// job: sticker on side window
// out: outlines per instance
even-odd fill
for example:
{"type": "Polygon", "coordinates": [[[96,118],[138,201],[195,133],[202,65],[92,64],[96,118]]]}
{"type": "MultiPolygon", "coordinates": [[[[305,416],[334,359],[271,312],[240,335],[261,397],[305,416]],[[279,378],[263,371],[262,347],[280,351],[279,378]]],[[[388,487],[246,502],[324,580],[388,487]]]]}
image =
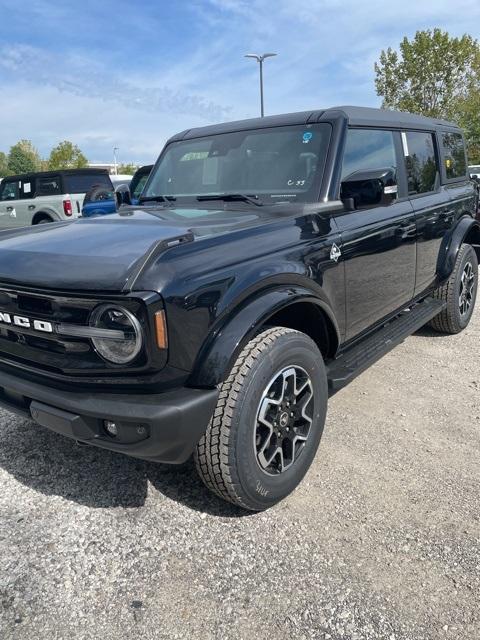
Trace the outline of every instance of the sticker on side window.
{"type": "Polygon", "coordinates": [[[308,144],[311,140],[313,137],[313,133],[308,131],[303,133],[302,140],[304,144],[308,144]]]}

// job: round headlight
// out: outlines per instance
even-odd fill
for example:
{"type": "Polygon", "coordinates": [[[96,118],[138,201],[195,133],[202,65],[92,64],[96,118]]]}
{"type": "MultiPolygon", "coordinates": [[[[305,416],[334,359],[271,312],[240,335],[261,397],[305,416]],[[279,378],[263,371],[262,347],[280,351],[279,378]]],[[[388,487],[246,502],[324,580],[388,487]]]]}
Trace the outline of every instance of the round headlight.
{"type": "Polygon", "coordinates": [[[136,358],[142,349],[142,332],[140,324],[136,317],[129,311],[117,305],[104,304],[94,309],[90,319],[90,325],[98,330],[98,336],[92,336],[92,341],[97,353],[107,361],[117,364],[127,364],[136,358]]]}

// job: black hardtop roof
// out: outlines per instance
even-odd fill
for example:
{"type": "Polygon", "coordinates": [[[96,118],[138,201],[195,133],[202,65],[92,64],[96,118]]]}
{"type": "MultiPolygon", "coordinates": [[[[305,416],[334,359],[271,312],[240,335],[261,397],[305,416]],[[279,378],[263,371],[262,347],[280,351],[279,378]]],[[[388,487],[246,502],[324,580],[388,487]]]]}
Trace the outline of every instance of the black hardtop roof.
{"type": "Polygon", "coordinates": [[[77,169],[62,169],[50,171],[36,172],[31,172],[22,174],[18,174],[4,177],[3,180],[22,180],[30,178],[43,177],[51,177],[60,175],[64,175],[93,174],[101,175],[104,174],[110,175],[107,169],[95,168],[79,168],[77,169]]]}
{"type": "Polygon", "coordinates": [[[299,124],[308,124],[340,117],[347,119],[350,125],[359,126],[371,126],[395,128],[426,129],[434,130],[440,128],[459,130],[458,124],[435,118],[430,118],[406,112],[355,106],[339,106],[321,110],[312,110],[294,113],[269,116],[223,123],[186,130],[173,136],[169,141],[194,138],[230,132],[279,126],[285,126],[299,124]]]}
{"type": "Polygon", "coordinates": [[[407,112],[383,109],[349,106],[343,106],[330,109],[327,111],[342,111],[347,117],[350,124],[361,126],[370,126],[374,125],[401,128],[426,128],[430,129],[445,128],[450,128],[459,129],[457,124],[438,118],[432,118],[407,112]]]}

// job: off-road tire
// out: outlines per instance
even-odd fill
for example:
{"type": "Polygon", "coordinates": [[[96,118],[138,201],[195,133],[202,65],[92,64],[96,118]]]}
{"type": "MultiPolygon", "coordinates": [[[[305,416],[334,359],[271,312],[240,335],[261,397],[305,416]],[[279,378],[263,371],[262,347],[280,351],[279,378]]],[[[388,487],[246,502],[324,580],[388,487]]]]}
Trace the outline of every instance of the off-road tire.
{"type": "Polygon", "coordinates": [[[316,344],[303,333],[283,327],[273,327],[264,331],[252,339],[242,350],[225,381],[221,384],[218,402],[205,434],[198,443],[194,456],[197,471],[206,486],[223,499],[248,510],[260,511],[272,506],[292,492],[303,478],[315,456],[322,434],[326,416],[328,393],[327,378],[322,356],[316,344]],[[289,367],[298,367],[308,374],[311,385],[313,403],[310,430],[302,451],[289,468],[278,475],[269,475],[260,467],[255,446],[255,434],[259,405],[273,376],[289,367]]]}
{"type": "Polygon", "coordinates": [[[433,297],[446,302],[446,307],[442,312],[430,321],[429,325],[438,332],[449,334],[456,334],[464,330],[469,323],[475,306],[478,284],[478,260],[475,251],[472,246],[468,244],[464,244],[459,250],[453,271],[446,283],[434,292],[433,297]],[[468,262],[472,265],[475,279],[472,301],[467,313],[462,315],[460,311],[459,301],[462,275],[468,262]]]}
{"type": "Polygon", "coordinates": [[[112,190],[100,185],[95,185],[86,193],[83,204],[88,204],[94,202],[99,202],[112,199],[112,190]]]}

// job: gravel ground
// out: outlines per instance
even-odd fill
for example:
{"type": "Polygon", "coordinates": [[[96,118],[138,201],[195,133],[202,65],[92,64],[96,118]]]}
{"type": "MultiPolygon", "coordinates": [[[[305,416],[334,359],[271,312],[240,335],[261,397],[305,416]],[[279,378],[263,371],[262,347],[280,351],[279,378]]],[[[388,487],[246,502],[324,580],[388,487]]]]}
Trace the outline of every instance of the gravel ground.
{"type": "Polygon", "coordinates": [[[460,336],[442,337],[425,330],[410,338],[331,400],[326,430],[317,458],[303,484],[292,496],[267,513],[246,515],[212,497],[196,478],[191,463],[179,468],[150,464],[76,444],[5,412],[0,413],[0,637],[6,639],[174,639],[300,639],[473,640],[480,637],[480,472],[480,315],[478,311],[468,330],[460,336]]]}

